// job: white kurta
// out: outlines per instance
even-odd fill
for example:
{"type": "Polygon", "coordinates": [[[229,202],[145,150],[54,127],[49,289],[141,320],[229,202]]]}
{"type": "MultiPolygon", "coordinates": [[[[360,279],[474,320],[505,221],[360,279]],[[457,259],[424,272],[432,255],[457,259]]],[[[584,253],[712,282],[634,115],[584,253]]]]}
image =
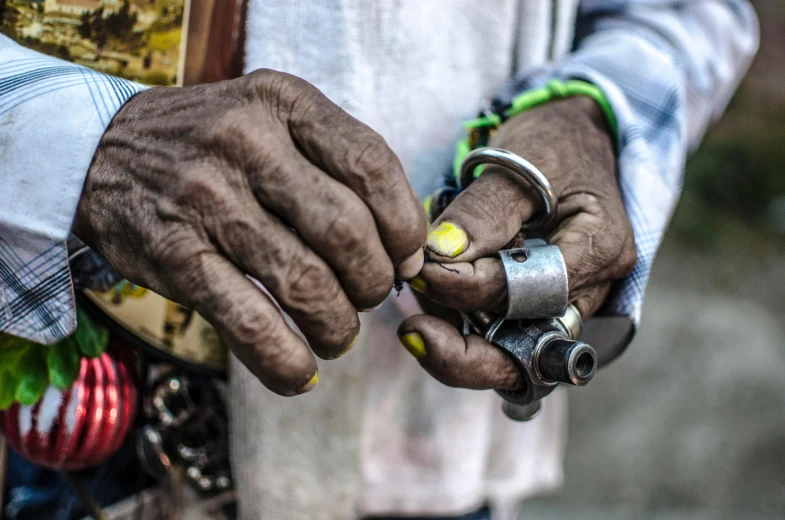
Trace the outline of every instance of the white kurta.
{"type": "MultiPolygon", "coordinates": [[[[354,350],[336,362],[319,362],[320,384],[311,394],[292,399],[278,397],[263,388],[238,362],[233,364],[232,391],[234,464],[243,519],[345,519],[367,514],[458,514],[492,503],[506,517],[521,497],[560,483],[564,434],[565,398],[559,393],[546,401],[542,415],[531,423],[512,423],[500,411],[501,399],[493,393],[451,389],[431,379],[399,344],[394,330],[414,304],[411,294],[403,294],[372,314],[364,316],[361,336],[354,350]]],[[[380,133],[399,156],[413,186],[422,197],[437,187],[451,164],[454,145],[462,132],[461,122],[474,117],[484,101],[496,94],[518,68],[544,63],[550,52],[564,53],[571,39],[576,2],[560,2],[557,38],[551,43],[553,9],[550,0],[439,1],[408,0],[384,1],[333,0],[316,2],[250,1],[246,71],[265,67],[292,73],[312,82],[336,103],[380,133]]]]}

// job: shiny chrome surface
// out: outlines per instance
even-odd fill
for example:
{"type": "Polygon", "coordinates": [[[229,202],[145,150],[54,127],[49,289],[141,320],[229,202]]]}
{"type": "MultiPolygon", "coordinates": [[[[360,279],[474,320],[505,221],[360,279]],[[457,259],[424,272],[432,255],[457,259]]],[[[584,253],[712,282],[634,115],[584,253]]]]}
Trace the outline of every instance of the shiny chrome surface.
{"type": "Polygon", "coordinates": [[[474,179],[475,168],[484,164],[495,164],[509,169],[520,175],[535,189],[542,199],[542,206],[539,218],[523,224],[521,230],[537,230],[545,233],[555,226],[558,210],[558,200],[554,188],[542,172],[529,162],[514,153],[499,148],[485,147],[471,151],[465,158],[462,164],[460,173],[461,187],[465,189],[474,179]]]}

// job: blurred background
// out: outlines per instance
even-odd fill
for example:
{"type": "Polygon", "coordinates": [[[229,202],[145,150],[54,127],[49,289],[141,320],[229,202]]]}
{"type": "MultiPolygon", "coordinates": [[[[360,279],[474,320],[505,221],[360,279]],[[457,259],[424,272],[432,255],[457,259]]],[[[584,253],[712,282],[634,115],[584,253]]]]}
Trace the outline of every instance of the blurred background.
{"type": "Polygon", "coordinates": [[[754,64],[726,114],[687,165],[684,192],[664,244],[655,263],[638,336],[624,356],[601,372],[589,388],[572,390],[565,488],[557,494],[526,503],[522,520],[579,518],[583,520],[785,519],[785,302],[785,0],[758,0],[754,2],[761,22],[761,47],[754,64]]]}

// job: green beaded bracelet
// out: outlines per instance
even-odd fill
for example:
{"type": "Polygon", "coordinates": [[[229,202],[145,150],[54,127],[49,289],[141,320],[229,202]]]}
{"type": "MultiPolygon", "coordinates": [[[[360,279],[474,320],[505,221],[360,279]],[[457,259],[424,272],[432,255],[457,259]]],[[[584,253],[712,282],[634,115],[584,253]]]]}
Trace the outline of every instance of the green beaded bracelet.
{"type": "MultiPolygon", "coordinates": [[[[576,80],[561,81],[556,79],[551,79],[544,87],[527,91],[515,97],[509,107],[504,110],[503,117],[495,113],[490,113],[464,123],[469,136],[457,143],[453,167],[456,182],[460,185],[460,167],[466,155],[480,144],[483,136],[487,137],[495,131],[502,123],[504,119],[508,119],[555,99],[561,99],[576,96],[587,96],[593,99],[601,109],[606,118],[615,142],[617,138],[617,121],[611,106],[602,90],[593,84],[584,81],[576,80]]],[[[475,173],[475,178],[482,173],[482,167],[478,167],[475,173]]]]}

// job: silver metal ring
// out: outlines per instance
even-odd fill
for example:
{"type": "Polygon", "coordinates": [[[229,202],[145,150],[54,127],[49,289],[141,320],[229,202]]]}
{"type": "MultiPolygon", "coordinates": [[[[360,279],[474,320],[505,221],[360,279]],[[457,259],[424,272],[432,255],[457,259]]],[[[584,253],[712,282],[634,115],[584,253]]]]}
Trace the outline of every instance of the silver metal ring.
{"type": "Polygon", "coordinates": [[[499,148],[486,147],[474,150],[466,156],[461,166],[460,177],[461,187],[465,189],[474,179],[474,172],[476,167],[485,164],[493,164],[505,167],[521,175],[542,197],[543,209],[541,216],[523,224],[520,230],[527,231],[539,230],[545,232],[550,231],[556,222],[558,210],[558,200],[554,188],[545,176],[533,165],[516,154],[499,148]]]}
{"type": "Polygon", "coordinates": [[[502,262],[507,283],[507,308],[504,319],[561,318],[565,313],[569,300],[568,274],[563,256],[558,246],[546,244],[538,240],[526,240],[522,247],[514,249],[498,251],[498,255],[502,262]]]}
{"type": "Polygon", "coordinates": [[[568,337],[573,340],[578,340],[582,331],[583,321],[580,312],[574,304],[569,304],[563,316],[557,319],[557,320],[564,329],[565,332],[568,337]]]}

